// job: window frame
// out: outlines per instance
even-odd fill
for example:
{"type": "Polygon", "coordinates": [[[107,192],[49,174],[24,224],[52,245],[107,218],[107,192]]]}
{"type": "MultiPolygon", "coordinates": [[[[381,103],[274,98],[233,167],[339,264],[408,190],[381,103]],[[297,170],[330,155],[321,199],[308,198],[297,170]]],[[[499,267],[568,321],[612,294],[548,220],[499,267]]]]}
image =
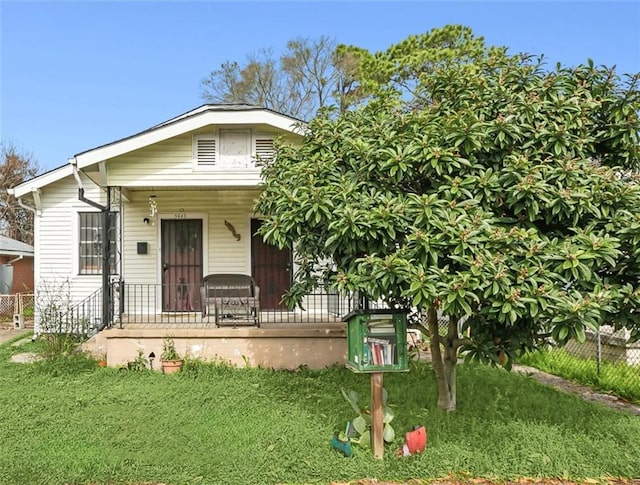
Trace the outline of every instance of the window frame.
{"type": "MultiPolygon", "coordinates": [[[[77,232],[76,245],[77,255],[76,259],[77,265],[77,274],[83,276],[94,276],[102,274],[102,237],[103,232],[102,223],[102,212],[94,211],[77,211],[77,232]],[[93,238],[84,240],[83,238],[87,232],[93,232],[93,238]],[[88,251],[85,249],[90,246],[94,246],[88,251]]],[[[110,216],[111,220],[110,229],[111,257],[110,270],[111,274],[117,274],[118,226],[118,211],[111,211],[110,216]]]]}

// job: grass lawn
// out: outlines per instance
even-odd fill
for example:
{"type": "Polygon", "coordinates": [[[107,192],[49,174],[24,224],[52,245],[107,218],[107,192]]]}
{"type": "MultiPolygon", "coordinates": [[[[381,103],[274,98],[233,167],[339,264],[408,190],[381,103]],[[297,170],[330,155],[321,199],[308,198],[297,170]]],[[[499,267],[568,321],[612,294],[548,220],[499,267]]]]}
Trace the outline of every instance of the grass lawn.
{"type": "Polygon", "coordinates": [[[450,475],[512,479],[519,477],[547,477],[579,479],[612,477],[640,477],[640,418],[560,393],[521,375],[475,365],[459,366],[459,410],[447,415],[435,409],[436,390],[429,364],[415,362],[408,374],[385,374],[385,385],[395,412],[396,441],[386,449],[384,461],[375,460],[370,452],[357,448],[352,458],[345,458],[329,447],[333,431],[355,416],[339,389],[352,389],[368,397],[369,378],[340,368],[295,372],[230,368],[219,365],[196,365],[188,372],[171,376],[150,372],[138,372],[99,368],[92,362],[77,359],[64,365],[14,364],[7,361],[10,354],[30,349],[30,342],[18,349],[3,344],[0,348],[0,484],[154,483],[177,484],[220,484],[325,483],[370,477],[385,480],[428,479],[450,475]],[[415,424],[425,424],[430,436],[424,454],[403,459],[392,456],[401,444],[401,434],[415,424]]]}

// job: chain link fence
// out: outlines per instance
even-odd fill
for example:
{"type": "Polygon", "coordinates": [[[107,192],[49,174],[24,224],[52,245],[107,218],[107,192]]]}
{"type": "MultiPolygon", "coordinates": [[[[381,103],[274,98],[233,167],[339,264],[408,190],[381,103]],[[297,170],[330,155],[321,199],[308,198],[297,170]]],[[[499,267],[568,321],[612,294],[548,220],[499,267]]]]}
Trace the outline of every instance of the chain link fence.
{"type": "Polygon", "coordinates": [[[521,359],[522,363],[535,367],[547,372],[588,385],[596,389],[638,402],[640,402],[640,342],[628,342],[629,332],[625,330],[615,331],[610,327],[605,326],[597,331],[586,332],[585,342],[581,343],[574,340],[568,342],[566,346],[558,348],[552,346],[527,355],[521,359]]]}
{"type": "Polygon", "coordinates": [[[19,293],[8,295],[0,295],[0,324],[7,326],[17,325],[16,319],[19,319],[19,325],[33,326],[35,298],[34,300],[34,294],[19,293]]]}

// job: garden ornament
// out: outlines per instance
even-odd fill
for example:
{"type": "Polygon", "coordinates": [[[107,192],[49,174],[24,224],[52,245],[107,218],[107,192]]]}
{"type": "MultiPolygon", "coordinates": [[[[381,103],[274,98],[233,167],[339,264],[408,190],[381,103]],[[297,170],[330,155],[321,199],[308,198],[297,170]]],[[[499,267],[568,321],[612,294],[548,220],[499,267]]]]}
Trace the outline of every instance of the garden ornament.
{"type": "Polygon", "coordinates": [[[335,449],[341,453],[346,457],[352,457],[352,446],[348,438],[345,442],[338,437],[338,433],[336,432],[333,437],[331,442],[331,446],[335,449]]]}
{"type": "Polygon", "coordinates": [[[413,430],[405,434],[405,441],[402,447],[398,452],[398,456],[410,456],[424,451],[427,441],[427,432],[425,426],[414,426],[413,430]]]}

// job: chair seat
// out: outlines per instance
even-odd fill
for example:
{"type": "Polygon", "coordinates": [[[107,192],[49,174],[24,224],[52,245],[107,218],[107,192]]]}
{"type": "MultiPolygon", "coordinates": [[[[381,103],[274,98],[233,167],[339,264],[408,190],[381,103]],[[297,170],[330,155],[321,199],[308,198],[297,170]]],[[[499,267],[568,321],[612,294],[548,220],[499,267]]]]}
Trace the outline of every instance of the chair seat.
{"type": "Polygon", "coordinates": [[[239,323],[236,318],[244,316],[248,323],[259,327],[259,288],[251,276],[243,274],[210,274],[203,278],[201,287],[202,313],[203,317],[212,312],[215,316],[215,322],[218,327],[223,323],[223,319],[229,317],[233,319],[231,324],[235,326],[239,323]]]}

